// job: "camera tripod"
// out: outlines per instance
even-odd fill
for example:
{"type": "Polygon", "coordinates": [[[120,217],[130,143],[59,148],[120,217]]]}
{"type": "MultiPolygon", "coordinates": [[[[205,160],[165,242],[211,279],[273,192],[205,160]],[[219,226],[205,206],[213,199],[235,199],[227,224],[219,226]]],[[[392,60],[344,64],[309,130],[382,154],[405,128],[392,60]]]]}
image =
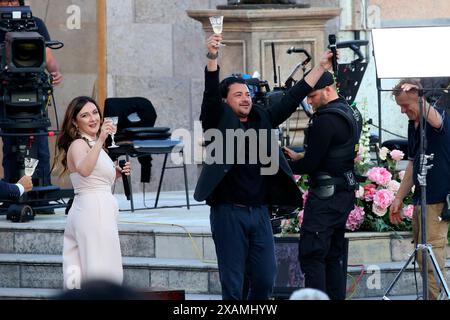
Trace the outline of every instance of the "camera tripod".
{"type": "Polygon", "coordinates": [[[426,184],[427,186],[426,179],[427,171],[433,167],[433,165],[427,165],[428,160],[433,160],[435,154],[427,155],[425,153],[426,148],[425,127],[426,118],[423,115],[424,102],[423,101],[423,90],[419,88],[418,95],[419,113],[420,123],[419,127],[420,133],[420,143],[419,147],[420,155],[420,159],[418,178],[421,194],[421,238],[414,251],[410,256],[406,263],[389,286],[382,299],[385,300],[390,300],[387,296],[393,287],[412,260],[415,259],[417,254],[421,251],[422,257],[422,272],[423,300],[428,300],[428,258],[430,258],[435,272],[434,275],[439,287],[441,287],[441,292],[438,298],[442,298],[443,292],[446,296],[446,299],[450,299],[450,293],[447,284],[438,264],[431,245],[427,243],[426,224],[426,184]]]}
{"type": "MultiPolygon", "coordinates": [[[[441,271],[438,264],[434,254],[432,250],[432,246],[429,244],[418,244],[413,252],[410,256],[406,263],[400,271],[396,276],[383,296],[382,300],[391,300],[387,296],[393,288],[399,279],[401,275],[406,269],[413,259],[415,260],[417,254],[422,250],[422,254],[430,257],[433,267],[436,272],[438,281],[440,285],[443,289],[443,293],[445,294],[447,299],[450,299],[450,294],[449,289],[441,271]]],[[[423,286],[425,291],[429,290],[428,289],[428,285],[427,276],[426,273],[423,277],[423,286]]],[[[423,295],[424,301],[428,296],[428,292],[423,295]]],[[[425,263],[427,263],[427,259],[424,259],[425,263]]],[[[442,292],[440,296],[442,296],[442,292]]]]}

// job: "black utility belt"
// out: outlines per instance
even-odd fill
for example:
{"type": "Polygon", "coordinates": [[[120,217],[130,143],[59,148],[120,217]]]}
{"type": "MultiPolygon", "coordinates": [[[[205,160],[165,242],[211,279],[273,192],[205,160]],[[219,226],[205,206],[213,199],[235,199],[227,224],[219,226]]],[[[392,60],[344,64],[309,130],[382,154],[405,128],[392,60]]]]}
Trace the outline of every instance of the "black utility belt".
{"type": "Polygon", "coordinates": [[[309,184],[310,188],[312,194],[316,195],[320,199],[326,200],[330,198],[338,191],[348,191],[355,190],[358,185],[352,171],[344,172],[344,177],[333,177],[327,174],[320,174],[311,179],[309,184]]]}
{"type": "Polygon", "coordinates": [[[329,178],[325,178],[316,180],[312,180],[312,181],[308,183],[311,188],[333,185],[337,187],[348,188],[348,184],[346,180],[346,179],[339,177],[333,177],[329,178]]]}

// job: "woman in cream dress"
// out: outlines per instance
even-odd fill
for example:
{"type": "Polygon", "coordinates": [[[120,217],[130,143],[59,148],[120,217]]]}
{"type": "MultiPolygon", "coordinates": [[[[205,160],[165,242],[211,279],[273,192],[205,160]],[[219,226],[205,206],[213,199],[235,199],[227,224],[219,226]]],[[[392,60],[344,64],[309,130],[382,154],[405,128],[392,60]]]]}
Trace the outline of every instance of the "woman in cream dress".
{"type": "Polygon", "coordinates": [[[88,97],[76,97],[69,105],[66,111],[61,131],[57,141],[57,153],[54,164],[61,166],[61,175],[68,171],[74,190],[75,196],[72,206],[69,211],[64,235],[63,258],[64,288],[69,289],[80,288],[83,282],[95,279],[102,279],[122,284],[123,272],[121,253],[117,223],[118,207],[117,201],[110,190],[115,180],[123,172],[128,175],[131,169],[128,162],[123,169],[113,163],[103,148],[105,140],[115,129],[111,121],[105,121],[102,125],[102,119],[99,107],[95,101],[88,97]]]}

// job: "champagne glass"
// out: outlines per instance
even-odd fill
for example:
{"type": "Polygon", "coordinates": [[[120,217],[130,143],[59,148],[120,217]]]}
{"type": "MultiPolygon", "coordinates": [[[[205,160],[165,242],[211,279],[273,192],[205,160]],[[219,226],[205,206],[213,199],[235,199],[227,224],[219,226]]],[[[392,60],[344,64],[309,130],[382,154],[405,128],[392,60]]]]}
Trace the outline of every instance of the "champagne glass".
{"type": "Polygon", "coordinates": [[[113,116],[115,117],[105,117],[104,120],[107,121],[111,121],[113,124],[114,128],[113,130],[114,130],[111,134],[112,143],[111,144],[108,148],[115,148],[119,147],[119,146],[115,144],[114,136],[117,130],[118,118],[118,116],[113,116]]]}
{"type": "MultiPolygon", "coordinates": [[[[223,16],[213,16],[209,18],[210,22],[211,25],[215,34],[220,34],[222,33],[223,25],[223,16]]],[[[225,44],[219,43],[218,42],[218,47],[222,46],[226,46],[225,44]]]]}
{"type": "Polygon", "coordinates": [[[30,158],[26,157],[28,158],[24,158],[25,174],[27,176],[31,177],[34,173],[39,161],[38,159],[30,158]]]}

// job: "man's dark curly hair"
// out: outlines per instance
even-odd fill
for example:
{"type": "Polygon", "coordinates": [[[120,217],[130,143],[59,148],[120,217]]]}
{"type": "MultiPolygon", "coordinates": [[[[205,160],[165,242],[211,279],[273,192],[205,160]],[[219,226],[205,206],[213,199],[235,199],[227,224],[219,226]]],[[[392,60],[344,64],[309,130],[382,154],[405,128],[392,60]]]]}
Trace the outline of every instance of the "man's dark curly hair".
{"type": "Polygon", "coordinates": [[[233,76],[231,76],[224,79],[220,82],[219,87],[220,94],[222,98],[226,98],[228,94],[229,90],[229,87],[233,84],[238,83],[242,84],[246,84],[245,80],[241,78],[233,76]]]}

